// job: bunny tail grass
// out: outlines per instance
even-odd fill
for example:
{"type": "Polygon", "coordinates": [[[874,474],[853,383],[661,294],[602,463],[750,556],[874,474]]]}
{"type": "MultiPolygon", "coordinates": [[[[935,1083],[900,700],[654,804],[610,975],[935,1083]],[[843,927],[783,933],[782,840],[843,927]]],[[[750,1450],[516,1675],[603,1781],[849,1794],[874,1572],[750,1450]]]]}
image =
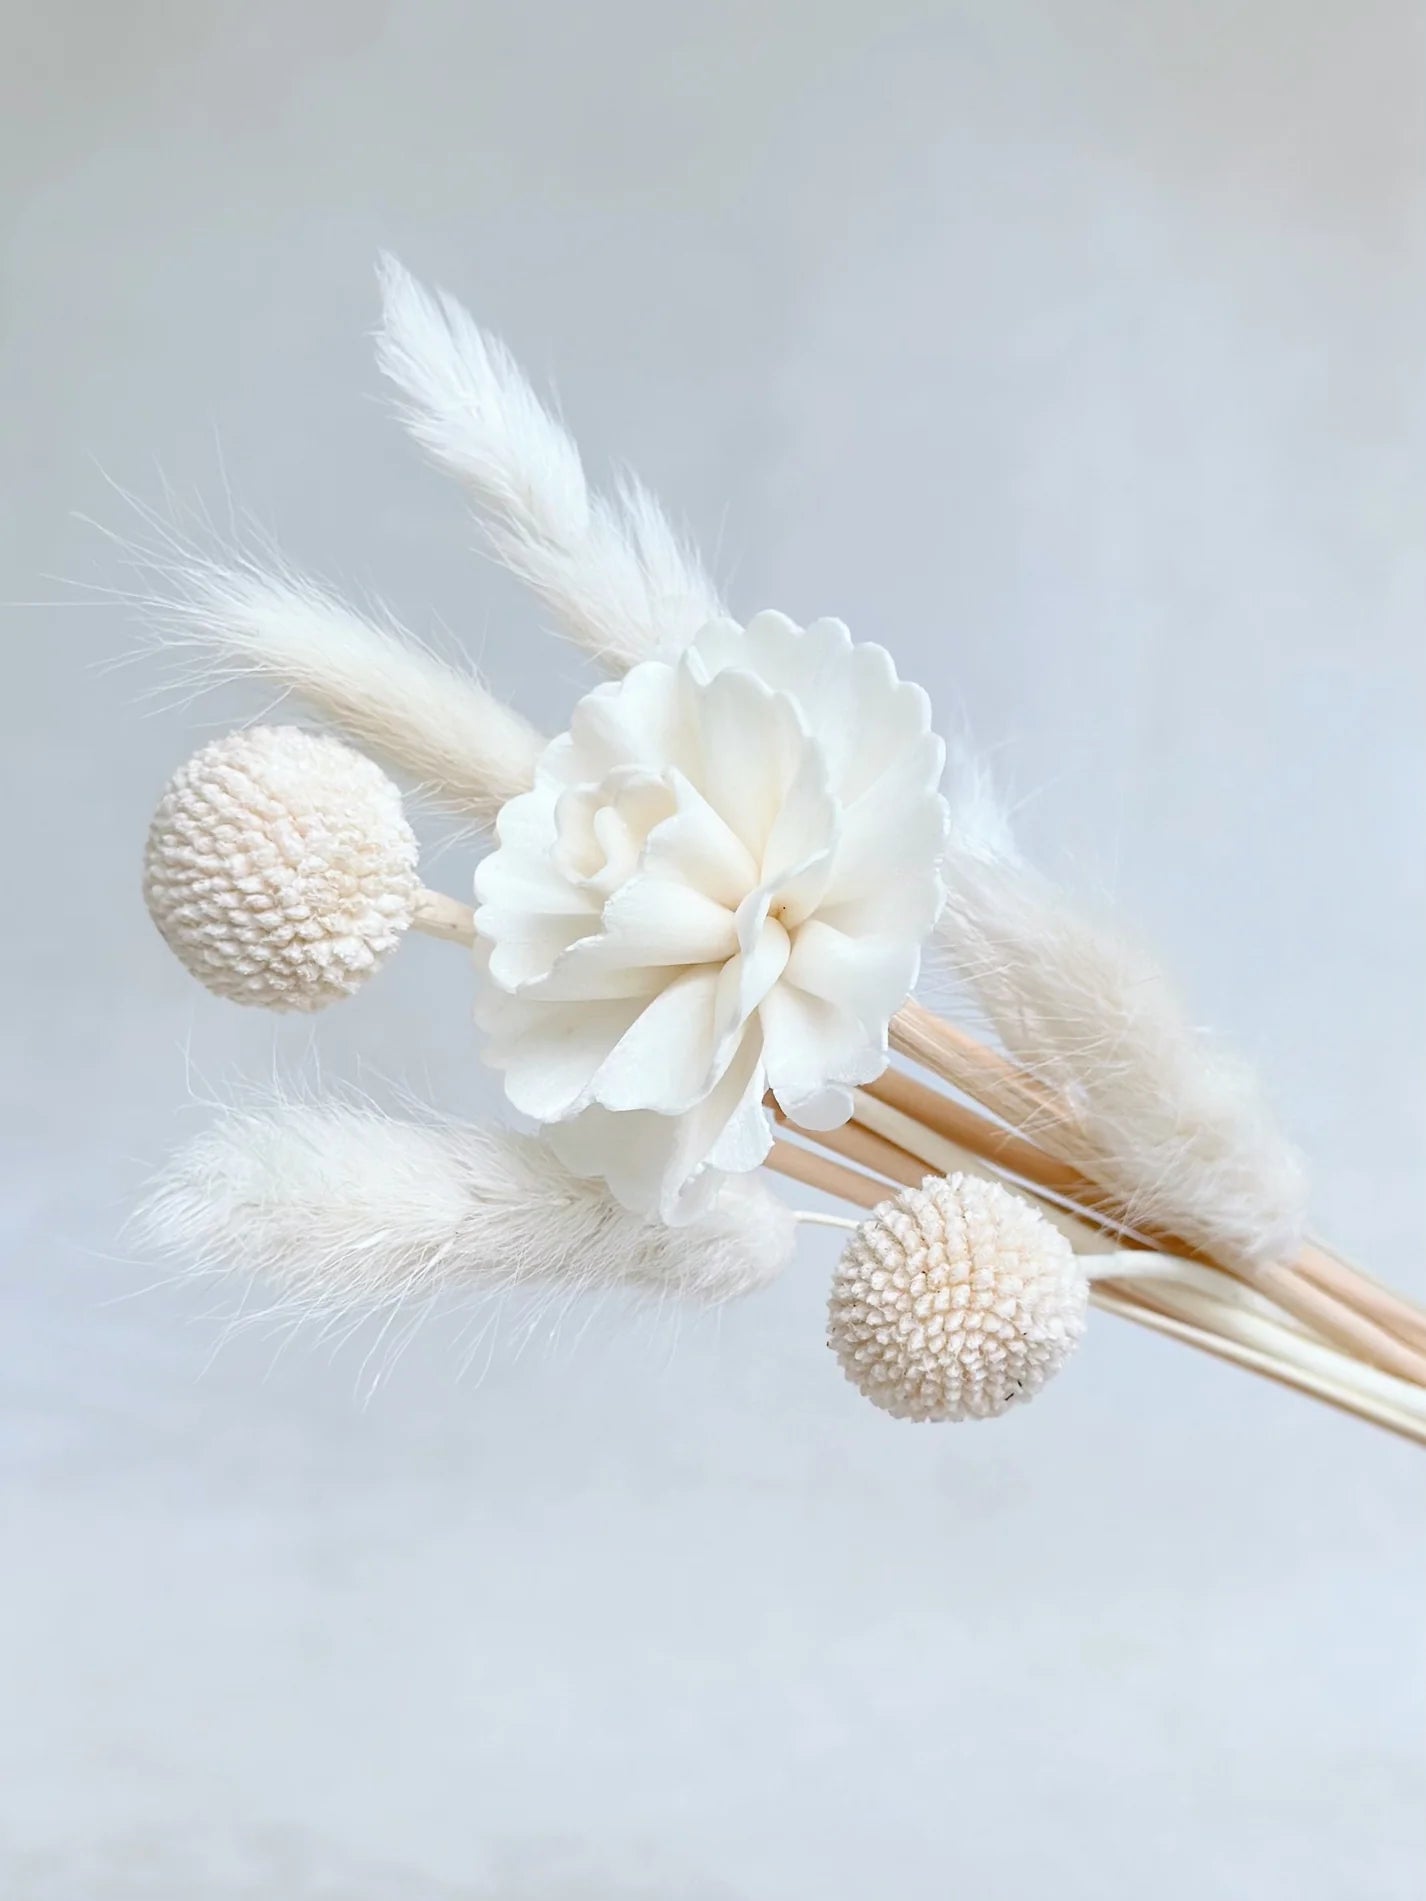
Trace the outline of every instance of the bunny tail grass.
{"type": "Polygon", "coordinates": [[[392,257],[379,262],[383,312],[377,343],[378,367],[397,388],[405,426],[429,455],[463,482],[476,500],[493,553],[544,601],[571,639],[611,670],[622,671],[658,649],[678,649],[723,608],[702,567],[646,490],[632,479],[621,484],[613,502],[590,493],[577,445],[539,399],[502,342],[482,331],[455,299],[426,291],[392,257]]]}
{"type": "Polygon", "coordinates": [[[703,1217],[676,1230],[646,1223],[617,1206],[600,1186],[571,1177],[536,1139],[493,1128],[417,1123],[390,1118],[366,1105],[277,1099],[250,1109],[234,1109],[177,1153],[158,1177],[135,1220],[143,1244],[195,1268],[229,1269],[262,1279],[288,1307],[318,1315],[351,1314],[433,1296],[558,1288],[569,1293],[619,1288],[717,1303],[771,1282],[791,1257],[795,1226],[792,1213],[763,1188],[742,1180],[725,1182],[703,1217]]]}
{"type": "MultiPolygon", "coordinates": [[[[1300,1162],[1276,1125],[1249,1065],[1215,1045],[1190,1023],[1165,974],[1147,954],[1075,912],[1059,890],[1016,858],[1005,822],[981,781],[971,778],[947,861],[948,899],[936,937],[940,960],[974,997],[1009,1054],[1068,1107],[1073,1118],[1070,1149],[1061,1153],[1115,1195],[1135,1225],[1177,1236],[1212,1256],[1249,1270],[1292,1257],[1301,1243],[1307,1190],[1300,1162]]],[[[1057,1148],[1057,1130],[1049,1114],[1032,1132],[1045,1147],[1057,1148]]]]}
{"type": "Polygon", "coordinates": [[[299,577],[194,559],[173,576],[176,591],[162,608],[159,636],[197,649],[216,675],[224,664],[278,684],[333,721],[352,740],[416,780],[427,793],[448,808],[489,824],[507,799],[530,786],[544,739],[534,727],[488,692],[476,677],[450,666],[396,630],[378,625],[299,577]]]}

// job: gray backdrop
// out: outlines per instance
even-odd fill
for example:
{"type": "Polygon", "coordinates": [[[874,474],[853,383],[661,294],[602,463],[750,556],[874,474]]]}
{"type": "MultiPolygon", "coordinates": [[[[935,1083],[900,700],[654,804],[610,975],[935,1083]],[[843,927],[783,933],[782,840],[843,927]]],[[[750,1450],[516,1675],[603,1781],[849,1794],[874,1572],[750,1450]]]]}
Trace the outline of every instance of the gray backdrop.
{"type": "MultiPolygon", "coordinates": [[[[3,1482],[0,1887],[8,1901],[340,1896],[343,1901],[840,1901],[895,1894],[1353,1901],[1418,1894],[1422,1857],[1422,1465],[1399,1443],[1107,1320],[1041,1403],[994,1427],[917,1430],[877,1416],[842,1382],[821,1341],[830,1240],[812,1236],[784,1285],[716,1322],[573,1320],[554,1338],[423,1333],[402,1355],[226,1327],[222,1291],[154,1283],[118,1232],[143,1173],[237,1078],[293,1070],[409,1085],[458,1112],[494,1103],[475,1061],[460,958],[419,942],[366,995],[314,1026],[250,1016],[200,995],[152,935],[137,895],[138,850],[158,787],[198,738],[260,710],[256,695],[174,696],[106,592],[142,585],[96,527],[143,539],[142,506],[252,515],[299,562],[469,646],[529,714],[558,724],[583,676],[474,548],[460,501],[384,416],[368,348],[379,246],[462,294],[559,391],[596,467],[632,463],[694,527],[739,607],[842,614],[995,750],[1042,857],[1140,920],[1209,1018],[1253,1052],[1313,1165],[1320,1225],[1379,1271],[1422,1293],[1426,385],[1426,19],[1409,0],[1021,4],[835,0],[496,5],[480,0],[8,0],[2,397],[6,831],[3,1482]]],[[[448,843],[431,875],[463,889],[476,844],[448,843]]]]}

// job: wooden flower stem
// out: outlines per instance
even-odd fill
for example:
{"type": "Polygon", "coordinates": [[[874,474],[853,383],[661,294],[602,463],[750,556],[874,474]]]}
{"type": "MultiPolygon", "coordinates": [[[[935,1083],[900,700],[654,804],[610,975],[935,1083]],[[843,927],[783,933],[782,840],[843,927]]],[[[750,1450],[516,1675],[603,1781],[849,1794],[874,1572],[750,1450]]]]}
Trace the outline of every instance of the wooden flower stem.
{"type": "MultiPolygon", "coordinates": [[[[867,1094],[920,1127],[1125,1236],[1198,1260],[1209,1258],[1174,1236],[1135,1229],[1111,1194],[1094,1180],[1093,1151],[1055,1094],[1003,1056],[911,1000],[890,1025],[893,1048],[987,1109],[998,1122],[900,1072],[888,1072],[867,1094]]],[[[1315,1330],[1397,1376],[1426,1386],[1426,1314],[1314,1243],[1294,1263],[1250,1270],[1242,1263],[1212,1262],[1237,1274],[1315,1330]]],[[[916,1185],[927,1166],[925,1159],[861,1121],[814,1139],[844,1163],[830,1192],[866,1208],[882,1197],[877,1177],[901,1185],[916,1185]]],[[[421,891],[411,920],[414,930],[448,942],[474,943],[473,913],[467,904],[439,892],[421,891]]],[[[807,1172],[836,1165],[792,1144],[778,1143],[768,1164],[813,1187],[823,1186],[807,1172]]]]}
{"type": "MultiPolygon", "coordinates": [[[[1089,1149],[1063,1107],[1053,1108],[1044,1089],[959,1030],[911,1002],[892,1020],[892,1045],[1003,1118],[1014,1122],[1020,1133],[1012,1151],[1005,1136],[959,1104],[947,1115],[935,1091],[925,1090],[918,1103],[931,1130],[957,1133],[963,1145],[991,1157],[996,1149],[1017,1157],[1011,1171],[1080,1205],[1100,1209],[1128,1225],[1107,1191],[1093,1181],[1089,1149]],[[1043,1133],[1053,1157],[1023,1137],[1030,1130],[1043,1133]]],[[[1426,1340],[1419,1345],[1387,1322],[1382,1292],[1318,1249],[1312,1257],[1317,1274],[1311,1276],[1296,1263],[1260,1266],[1216,1258],[1211,1263],[1231,1271],[1314,1329],[1363,1359],[1415,1384],[1426,1385],[1426,1340]]],[[[1167,1250],[1202,1259],[1211,1259],[1177,1236],[1129,1228],[1167,1250]]],[[[1426,1327],[1426,1316],[1416,1316],[1417,1326],[1426,1327]]]]}
{"type": "Polygon", "coordinates": [[[1366,1420],[1415,1443],[1426,1444],[1426,1423],[1370,1397],[1240,1342],[1206,1330],[1173,1315],[1151,1308],[1113,1286],[1100,1284],[1091,1287],[1091,1299],[1099,1307],[1297,1391],[1305,1393],[1341,1411],[1366,1420]]]}
{"type": "MultiPolygon", "coordinates": [[[[1151,1277],[1135,1279],[1126,1263],[1126,1278],[1091,1280],[1090,1300],[1101,1309],[1315,1398],[1418,1443],[1426,1443],[1426,1420],[1378,1392],[1361,1390],[1358,1383],[1367,1371],[1324,1348],[1317,1348],[1314,1362],[1310,1344],[1294,1340],[1269,1327],[1256,1340],[1226,1302],[1199,1299],[1196,1319],[1184,1317],[1185,1294],[1168,1283],[1160,1288],[1151,1277]]],[[[888,1198],[887,1184],[847,1164],[840,1153],[826,1153],[781,1139],[776,1141],[765,1165],[783,1176],[866,1211],[888,1198]]],[[[843,1147],[907,1173],[904,1151],[864,1130],[847,1137],[846,1131],[802,1132],[805,1140],[830,1145],[834,1137],[843,1147]]],[[[911,1158],[918,1181],[927,1168],[911,1158]]]]}
{"type": "Polygon", "coordinates": [[[779,1139],[775,1141],[763,1165],[784,1177],[828,1196],[841,1199],[869,1211],[888,1197],[885,1184],[820,1152],[779,1139]]]}

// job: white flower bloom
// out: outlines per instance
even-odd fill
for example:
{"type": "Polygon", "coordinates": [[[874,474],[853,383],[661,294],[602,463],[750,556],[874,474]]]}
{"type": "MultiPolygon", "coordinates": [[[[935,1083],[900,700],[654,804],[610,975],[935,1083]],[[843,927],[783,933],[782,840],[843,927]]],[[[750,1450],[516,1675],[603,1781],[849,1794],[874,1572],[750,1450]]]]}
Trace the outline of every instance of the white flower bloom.
{"type": "Polygon", "coordinates": [[[884,648],[854,644],[841,622],[820,619],[805,630],[769,611],[746,626],[713,620],[675,661],[651,660],[588,694],[539,762],[534,789],[507,802],[498,819],[498,846],[476,873],[476,926],[487,977],[478,1013],[513,1107],[544,1124],[558,1155],[575,1173],[602,1177],[625,1206],[672,1221],[689,1212],[691,1183],[758,1167],[772,1142],[765,1092],[804,1127],[835,1128],[851,1114],[851,1090],[885,1068],[889,1019],[909,994],[944,895],[939,870],[948,814],[937,788],[944,757],[922,689],[900,681],[884,648]]]}

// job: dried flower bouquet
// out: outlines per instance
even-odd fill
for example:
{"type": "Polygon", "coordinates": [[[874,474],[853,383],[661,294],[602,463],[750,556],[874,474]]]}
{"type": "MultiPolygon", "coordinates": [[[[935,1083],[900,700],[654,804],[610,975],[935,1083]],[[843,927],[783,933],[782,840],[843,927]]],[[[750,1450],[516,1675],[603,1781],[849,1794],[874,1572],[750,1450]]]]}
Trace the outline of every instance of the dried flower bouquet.
{"type": "Polygon", "coordinates": [[[577,448],[498,342],[388,261],[378,355],[415,439],[467,487],[495,555],[529,585],[566,634],[614,676],[578,702],[567,732],[549,741],[473,677],[290,574],[177,557],[166,631],[211,670],[239,668],[290,691],[343,735],[259,726],[207,745],[169,782],[149,833],[145,891],[155,923],[186,966],[219,995],[276,1009],[316,1010],[358,988],[412,928],[471,948],[483,1051],[533,1134],[393,1119],[336,1099],[233,1112],[172,1160],[146,1206],[149,1233],[185,1259],[264,1275],[301,1308],[345,1312],[456,1290],[621,1286],[712,1301],[750,1292],[783,1270],[802,1221],[850,1230],[829,1300],[829,1341],[856,1387],[891,1414],[921,1420],[992,1417],[1035,1394],[1073,1351],[1091,1304],[1426,1442],[1426,1315],[1306,1237],[1303,1175],[1246,1066],[1192,1029],[1158,968],[1025,864],[975,765],[947,759],[925,694],[836,620],[734,619],[650,495],[630,480],[610,500],[590,491],[577,448]],[[494,837],[475,874],[475,907],[424,888],[399,792],[377,759],[494,837]],[[994,1041],[979,1040],[914,999],[925,959],[945,971],[994,1041]],[[843,1202],[856,1216],[790,1210],[767,1188],[765,1171],[843,1202]]]}

